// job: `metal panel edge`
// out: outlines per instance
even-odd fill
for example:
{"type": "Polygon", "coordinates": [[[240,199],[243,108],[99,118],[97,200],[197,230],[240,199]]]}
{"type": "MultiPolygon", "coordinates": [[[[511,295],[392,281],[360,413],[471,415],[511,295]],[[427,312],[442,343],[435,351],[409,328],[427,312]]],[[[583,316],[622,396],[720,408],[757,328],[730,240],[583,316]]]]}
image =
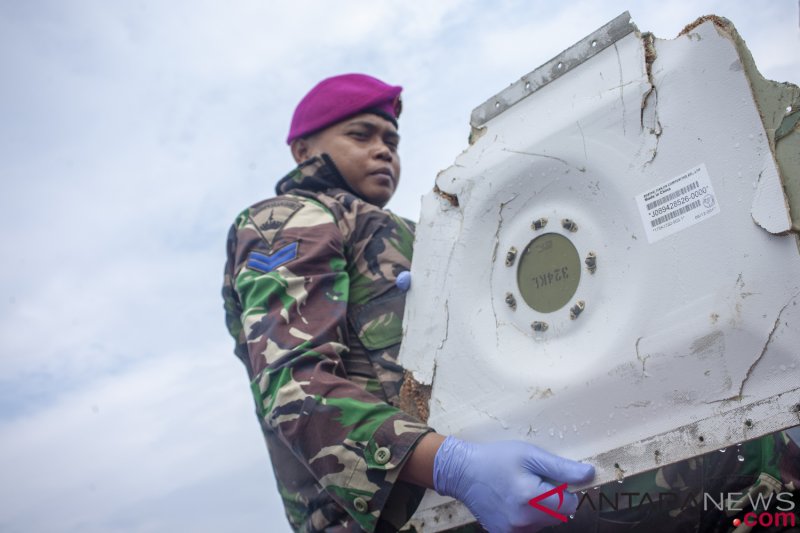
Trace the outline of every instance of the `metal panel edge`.
{"type": "Polygon", "coordinates": [[[633,23],[629,12],[627,10],[597,30],[570,47],[560,54],[524,76],[499,93],[490,98],[472,111],[470,123],[473,128],[479,128],[529,95],[568,72],[637,29],[633,23]]]}

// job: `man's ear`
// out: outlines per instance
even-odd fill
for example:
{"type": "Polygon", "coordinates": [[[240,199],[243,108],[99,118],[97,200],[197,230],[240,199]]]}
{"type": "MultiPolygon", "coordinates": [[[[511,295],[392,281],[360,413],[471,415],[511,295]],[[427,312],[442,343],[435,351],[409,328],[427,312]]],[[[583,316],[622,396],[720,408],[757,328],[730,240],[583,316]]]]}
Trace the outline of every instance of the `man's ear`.
{"type": "Polygon", "coordinates": [[[293,158],[298,165],[311,157],[311,149],[309,141],[307,138],[298,138],[293,140],[290,146],[293,158]]]}

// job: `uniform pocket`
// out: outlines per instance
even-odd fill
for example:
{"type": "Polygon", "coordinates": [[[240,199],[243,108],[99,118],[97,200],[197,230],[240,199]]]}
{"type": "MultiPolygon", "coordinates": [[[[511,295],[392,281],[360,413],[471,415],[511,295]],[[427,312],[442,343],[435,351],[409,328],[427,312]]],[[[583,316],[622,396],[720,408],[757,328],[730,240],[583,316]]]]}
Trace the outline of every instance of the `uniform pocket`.
{"type": "Polygon", "coordinates": [[[402,321],[405,303],[405,293],[397,289],[393,289],[385,294],[353,309],[348,313],[350,322],[360,341],[366,349],[370,351],[383,349],[400,343],[402,339],[402,321]]]}

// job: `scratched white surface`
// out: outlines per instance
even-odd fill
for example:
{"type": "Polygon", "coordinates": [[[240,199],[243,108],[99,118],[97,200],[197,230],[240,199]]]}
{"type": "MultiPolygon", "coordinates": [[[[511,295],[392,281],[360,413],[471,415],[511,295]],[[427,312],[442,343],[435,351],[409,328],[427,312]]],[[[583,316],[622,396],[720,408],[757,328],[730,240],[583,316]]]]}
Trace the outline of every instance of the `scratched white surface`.
{"type": "Polygon", "coordinates": [[[475,440],[523,439],[572,458],[592,461],[598,467],[595,485],[629,475],[798,424],[800,417],[792,408],[800,403],[800,260],[796,237],[774,235],[787,218],[778,174],[760,118],[733,43],[708,23],[672,41],[655,40],[657,55],[648,78],[641,37],[633,33],[487,123],[487,131],[436,178],[439,189],[458,197],[458,207],[432,192],[424,198],[416,242],[401,361],[422,382],[433,384],[429,423],[439,431],[475,440]],[[538,233],[559,232],[572,240],[582,258],[591,250],[597,254],[597,273],[582,272],[577,292],[567,307],[552,313],[537,313],[523,302],[516,284],[516,265],[505,266],[506,252],[513,246],[521,251],[538,233]],[[650,245],[634,197],[702,163],[707,169],[721,212],[650,245]],[[567,309],[578,299],[586,302],[585,312],[571,321],[567,309]],[[560,227],[562,217],[575,220],[580,228],[574,234],[560,227]],[[550,221],[544,231],[533,232],[530,222],[545,216],[550,221]],[[529,324],[537,320],[550,324],[546,333],[534,333],[529,324]],[[504,302],[509,291],[517,298],[516,311],[504,302]],[[754,222],[757,212],[765,229],[754,222]]]}

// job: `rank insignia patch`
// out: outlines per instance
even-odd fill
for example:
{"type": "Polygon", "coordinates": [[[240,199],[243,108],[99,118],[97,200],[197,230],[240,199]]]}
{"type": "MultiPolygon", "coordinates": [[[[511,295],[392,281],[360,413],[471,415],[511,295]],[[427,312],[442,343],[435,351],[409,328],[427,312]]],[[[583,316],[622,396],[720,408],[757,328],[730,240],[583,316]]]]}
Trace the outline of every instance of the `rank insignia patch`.
{"type": "Polygon", "coordinates": [[[298,242],[293,242],[270,254],[256,251],[251,251],[248,256],[247,265],[248,268],[265,273],[268,273],[276,269],[280,266],[289,262],[296,258],[298,253],[298,242]]]}

